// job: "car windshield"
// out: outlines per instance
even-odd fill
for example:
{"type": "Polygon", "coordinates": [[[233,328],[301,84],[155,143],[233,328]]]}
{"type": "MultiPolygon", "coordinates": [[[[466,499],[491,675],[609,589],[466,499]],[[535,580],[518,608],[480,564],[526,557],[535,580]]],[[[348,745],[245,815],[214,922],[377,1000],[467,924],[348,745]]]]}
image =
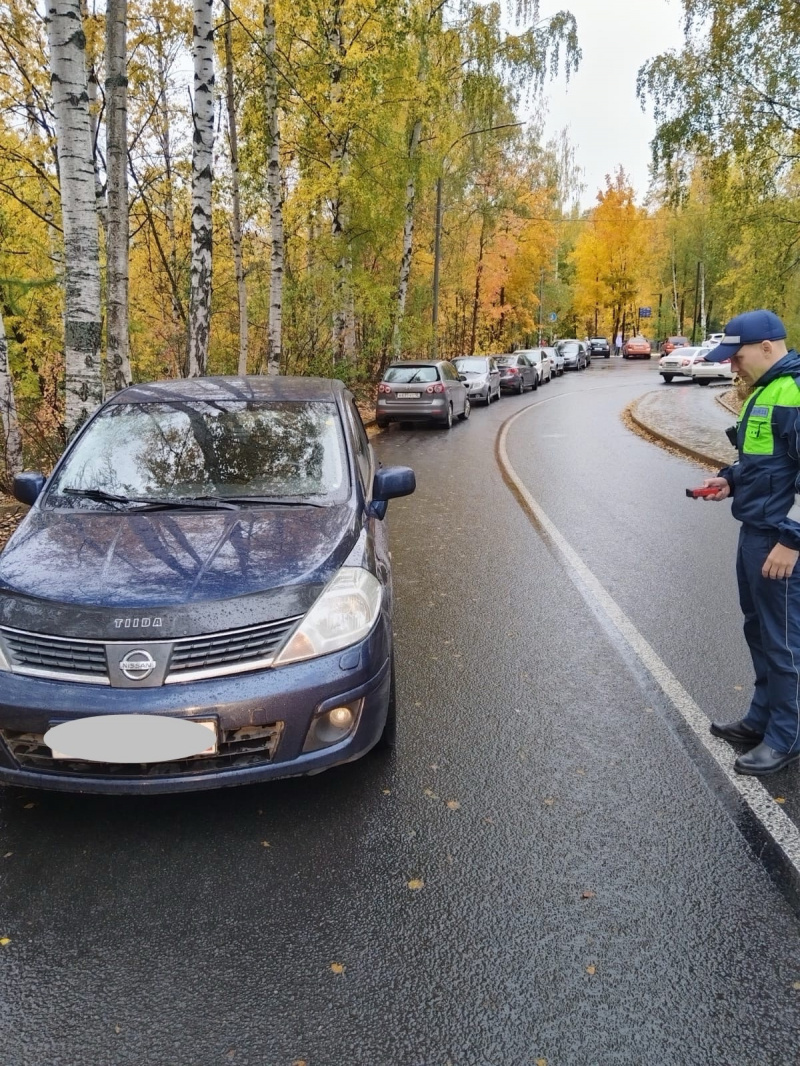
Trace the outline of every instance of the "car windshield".
{"type": "Polygon", "coordinates": [[[349,487],[346,456],[337,407],[333,402],[249,402],[221,400],[111,405],[91,424],[68,455],[48,493],[46,502],[49,507],[95,509],[151,499],[184,501],[200,498],[299,502],[310,499],[326,503],[343,502],[349,487]]]}
{"type": "Polygon", "coordinates": [[[487,373],[489,369],[487,359],[476,357],[465,357],[454,359],[453,363],[459,373],[462,373],[468,376],[471,374],[483,374],[487,373]]]}
{"type": "Polygon", "coordinates": [[[558,347],[559,351],[564,355],[577,353],[580,349],[578,342],[563,342],[558,347]]]}
{"type": "Polygon", "coordinates": [[[423,366],[413,365],[411,366],[390,366],[386,371],[383,378],[385,382],[406,384],[413,383],[427,383],[436,382],[440,379],[436,366],[423,366]]]}

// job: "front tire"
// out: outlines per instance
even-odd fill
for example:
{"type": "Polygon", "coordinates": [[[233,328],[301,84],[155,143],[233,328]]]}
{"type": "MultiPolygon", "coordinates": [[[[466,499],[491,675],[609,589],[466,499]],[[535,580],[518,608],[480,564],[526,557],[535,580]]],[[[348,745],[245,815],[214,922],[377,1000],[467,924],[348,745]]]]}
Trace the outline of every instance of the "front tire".
{"type": "Polygon", "coordinates": [[[673,380],[674,376],[675,375],[669,374],[663,374],[661,375],[665,383],[669,383],[673,380]]]}
{"type": "Polygon", "coordinates": [[[381,429],[387,429],[390,423],[388,419],[376,419],[377,426],[381,429]]]}
{"type": "Polygon", "coordinates": [[[531,391],[537,391],[539,385],[539,381],[538,374],[534,374],[531,387],[531,391]]]}
{"type": "Polygon", "coordinates": [[[466,421],[470,418],[471,406],[470,401],[466,397],[463,412],[459,416],[459,420],[466,421]]]}
{"type": "Polygon", "coordinates": [[[697,384],[701,386],[708,386],[710,383],[710,379],[695,379],[697,380],[697,384]]]}

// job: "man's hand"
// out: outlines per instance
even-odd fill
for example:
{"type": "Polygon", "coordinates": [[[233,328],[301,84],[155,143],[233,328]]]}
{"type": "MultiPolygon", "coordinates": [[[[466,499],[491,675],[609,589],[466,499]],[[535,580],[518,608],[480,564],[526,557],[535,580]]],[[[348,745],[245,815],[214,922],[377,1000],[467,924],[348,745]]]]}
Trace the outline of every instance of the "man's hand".
{"type": "Polygon", "coordinates": [[[791,575],[800,556],[799,552],[778,543],[769,554],[762,568],[762,574],[763,578],[780,579],[787,578],[791,575]]]}
{"type": "Polygon", "coordinates": [[[718,488],[717,494],[712,496],[702,497],[704,500],[721,501],[730,496],[730,486],[727,480],[721,476],[704,480],[703,487],[708,488],[718,488]]]}

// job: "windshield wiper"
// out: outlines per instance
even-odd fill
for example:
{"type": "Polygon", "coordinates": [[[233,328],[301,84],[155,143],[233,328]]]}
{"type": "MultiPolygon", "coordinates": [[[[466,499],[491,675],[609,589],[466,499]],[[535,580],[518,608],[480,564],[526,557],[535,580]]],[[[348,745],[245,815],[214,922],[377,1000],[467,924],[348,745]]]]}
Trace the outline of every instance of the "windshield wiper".
{"type": "Polygon", "coordinates": [[[127,508],[130,504],[135,504],[134,513],[140,513],[146,511],[177,509],[221,509],[238,510],[237,502],[227,502],[221,498],[209,496],[202,497],[169,498],[147,497],[130,497],[109,493],[104,490],[93,488],[84,489],[68,487],[61,490],[63,494],[115,505],[119,509],[127,508]]]}
{"type": "Polygon", "coordinates": [[[239,506],[245,506],[249,504],[288,506],[298,507],[302,506],[321,507],[326,507],[328,504],[306,498],[254,496],[205,496],[195,498],[199,500],[221,501],[239,506]]]}

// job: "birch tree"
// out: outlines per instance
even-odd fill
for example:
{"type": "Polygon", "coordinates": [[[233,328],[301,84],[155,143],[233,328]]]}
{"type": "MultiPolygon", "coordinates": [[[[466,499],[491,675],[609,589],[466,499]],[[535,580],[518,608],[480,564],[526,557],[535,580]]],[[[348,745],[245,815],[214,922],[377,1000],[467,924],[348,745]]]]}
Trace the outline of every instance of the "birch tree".
{"type": "Polygon", "coordinates": [[[243,260],[239,158],[234,83],[234,68],[232,34],[232,16],[230,0],[223,0],[225,18],[224,35],[226,90],[226,101],[231,171],[232,210],[231,221],[231,231],[239,313],[239,342],[238,375],[244,377],[247,373],[248,336],[247,290],[243,260]]]}
{"type": "Polygon", "coordinates": [[[129,237],[129,209],[127,164],[127,0],[107,0],[106,29],[106,74],[105,85],[106,107],[107,201],[107,316],[106,351],[107,382],[116,391],[131,383],[128,328],[129,237]]]}
{"type": "Polygon", "coordinates": [[[274,7],[274,0],[265,0],[264,9],[265,52],[266,56],[265,89],[265,113],[267,144],[267,187],[270,218],[270,291],[268,341],[268,374],[279,375],[282,353],[283,283],[285,250],[284,246],[282,178],[280,160],[280,134],[276,66],[276,27],[274,7]]]}
{"type": "Polygon", "coordinates": [[[101,297],[97,208],[95,196],[94,166],[85,53],[85,42],[79,0],[49,0],[46,19],[51,57],[51,85],[57,137],[65,259],[65,423],[68,433],[80,426],[103,399],[99,352],[101,335],[101,297]]]}
{"type": "Polygon", "coordinates": [[[8,343],[6,337],[2,309],[0,309],[0,416],[4,441],[5,465],[7,480],[11,482],[14,474],[21,472],[23,463],[21,438],[16,406],[14,389],[8,357],[8,343]]]}
{"type": "Polygon", "coordinates": [[[188,377],[200,376],[207,372],[210,328],[212,265],[212,179],[214,116],[214,64],[212,0],[194,0],[194,16],[192,45],[194,72],[192,177],[190,301],[188,377]]]}

